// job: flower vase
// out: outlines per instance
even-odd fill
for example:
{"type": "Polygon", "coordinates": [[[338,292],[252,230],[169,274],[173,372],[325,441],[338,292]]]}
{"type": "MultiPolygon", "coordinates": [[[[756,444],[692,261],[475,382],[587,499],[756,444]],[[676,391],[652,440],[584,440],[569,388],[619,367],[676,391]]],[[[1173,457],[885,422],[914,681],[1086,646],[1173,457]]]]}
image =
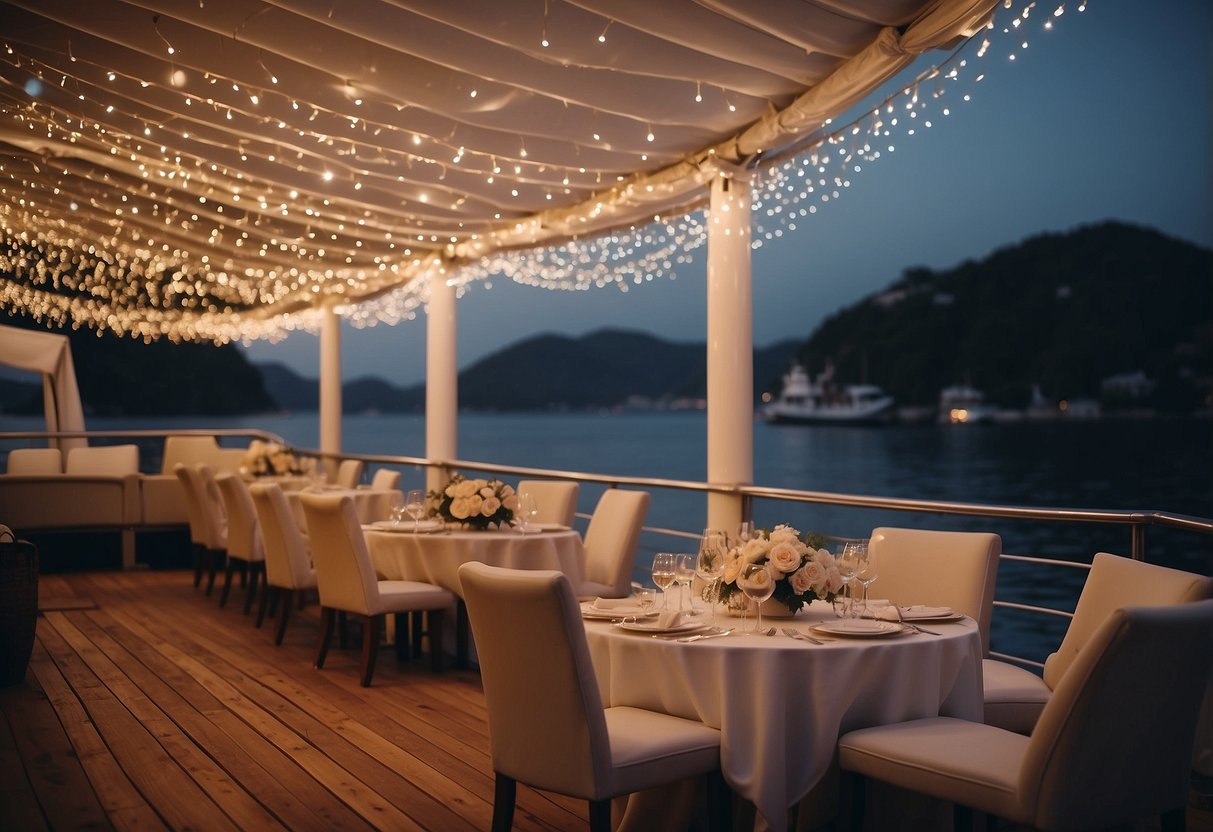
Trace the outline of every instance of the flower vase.
{"type": "Polygon", "coordinates": [[[795,613],[788,608],[784,603],[774,598],[771,598],[761,603],[762,619],[788,619],[794,617],[795,613]]]}
{"type": "MultiPolygon", "coordinates": [[[[756,616],[758,605],[746,598],[743,593],[737,592],[730,596],[725,608],[728,616],[740,618],[744,615],[752,619],[756,616]]],[[[788,619],[794,617],[795,613],[789,610],[787,606],[775,598],[771,598],[761,603],[762,619],[788,619]]]]}

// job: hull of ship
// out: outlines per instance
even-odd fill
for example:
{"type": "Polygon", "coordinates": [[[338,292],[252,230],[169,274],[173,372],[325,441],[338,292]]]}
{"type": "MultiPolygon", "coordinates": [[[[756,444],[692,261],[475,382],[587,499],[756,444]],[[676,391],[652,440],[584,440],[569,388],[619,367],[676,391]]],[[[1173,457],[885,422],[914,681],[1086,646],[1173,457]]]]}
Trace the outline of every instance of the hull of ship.
{"type": "Polygon", "coordinates": [[[816,408],[810,409],[770,408],[764,412],[765,419],[772,424],[802,425],[815,424],[846,425],[877,425],[891,423],[894,413],[891,401],[876,408],[858,409],[844,408],[836,409],[816,408]]]}

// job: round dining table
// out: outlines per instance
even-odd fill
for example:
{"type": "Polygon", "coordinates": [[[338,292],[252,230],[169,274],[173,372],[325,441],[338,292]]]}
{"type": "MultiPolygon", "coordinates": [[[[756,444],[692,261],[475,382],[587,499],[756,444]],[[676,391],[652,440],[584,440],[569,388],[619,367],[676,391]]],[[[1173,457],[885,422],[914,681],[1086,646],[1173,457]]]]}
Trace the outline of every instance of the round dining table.
{"type": "MultiPolygon", "coordinates": [[[[849,637],[818,632],[814,626],[835,621],[832,607],[819,600],[789,619],[764,619],[764,628],[775,627],[775,635],[740,633],[741,620],[718,614],[717,625],[739,629],[727,636],[690,642],[628,630],[608,621],[585,620],[587,640],[604,706],[633,706],[700,721],[722,731],[721,761],[723,776],[736,794],[753,802],[760,815],[758,824],[777,831],[787,828],[789,811],[830,771],[838,736],[853,729],[939,715],[981,721],[983,712],[982,643],[976,623],[968,618],[920,625],[932,633],[909,631],[875,637],[849,637]],[[818,644],[785,635],[785,627],[822,641],[818,644]]],[[[652,796],[641,794],[638,799],[651,801],[640,810],[629,804],[621,830],[640,814],[652,821],[652,796]]]]}

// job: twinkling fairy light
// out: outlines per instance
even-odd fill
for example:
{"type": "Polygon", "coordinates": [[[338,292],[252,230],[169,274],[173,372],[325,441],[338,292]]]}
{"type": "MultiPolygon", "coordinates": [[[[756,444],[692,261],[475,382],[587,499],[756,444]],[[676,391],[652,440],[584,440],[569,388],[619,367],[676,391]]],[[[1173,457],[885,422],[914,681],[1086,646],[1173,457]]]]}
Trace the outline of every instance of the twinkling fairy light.
{"type": "MultiPolygon", "coordinates": [[[[281,88],[272,68],[259,61],[265,80],[257,87],[217,74],[173,70],[162,82],[123,74],[75,55],[21,54],[7,44],[0,59],[30,76],[21,88],[0,78],[0,110],[19,150],[0,163],[0,272],[0,307],[56,324],[107,329],[133,337],[223,341],[279,338],[294,330],[316,331],[321,303],[338,302],[338,312],[357,327],[412,320],[427,301],[429,279],[452,280],[461,292],[496,277],[551,290],[629,289],[676,275],[706,242],[707,169],[692,181],[700,187],[688,198],[685,180],[676,186],[639,174],[627,180],[613,171],[666,165],[655,148],[660,130],[637,119],[631,148],[612,149],[599,113],[590,115],[585,145],[603,164],[553,165],[520,140],[514,148],[486,151],[452,129],[445,134],[399,125],[390,105],[344,81],[347,109],[303,100],[281,88]],[[560,217],[561,244],[541,245],[552,230],[534,214],[571,195],[583,197],[584,211],[560,217]],[[626,223],[609,234],[577,232],[607,225],[618,205],[656,205],[647,224],[626,223]],[[466,187],[471,177],[493,186],[500,199],[491,223],[472,221],[483,213],[466,187]],[[39,149],[47,140],[80,148],[73,158],[47,158],[39,149]],[[150,92],[167,104],[161,113],[135,110],[134,101],[150,92]],[[280,166],[281,178],[258,179],[254,167],[280,166]],[[247,137],[233,142],[230,124],[247,125],[247,137]],[[166,106],[183,99],[188,116],[166,106]],[[266,140],[265,127],[281,133],[281,140],[266,140]]],[[[1066,8],[1007,1],[992,24],[943,61],[870,110],[843,124],[825,124],[808,140],[752,161],[753,247],[769,245],[845,194],[853,178],[951,115],[975,93],[993,59],[1017,60],[1026,52],[1030,29],[1052,29],[1066,8]]],[[[742,93],[689,80],[695,102],[735,110],[742,93]]],[[[465,91],[470,100],[492,95],[486,82],[465,91]]],[[[180,42],[157,30],[165,49],[179,50],[180,42]]],[[[600,38],[604,41],[615,22],[604,17],[600,38]]]]}

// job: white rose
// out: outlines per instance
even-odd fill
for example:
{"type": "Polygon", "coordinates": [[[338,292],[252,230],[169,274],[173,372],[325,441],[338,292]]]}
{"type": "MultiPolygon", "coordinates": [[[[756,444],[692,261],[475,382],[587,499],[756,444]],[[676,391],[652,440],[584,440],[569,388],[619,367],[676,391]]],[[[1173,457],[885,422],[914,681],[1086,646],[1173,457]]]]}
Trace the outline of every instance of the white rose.
{"type": "Polygon", "coordinates": [[[771,572],[771,568],[768,564],[767,566],[749,571],[748,574],[743,574],[738,580],[739,587],[762,591],[773,585],[775,579],[771,572]]]}
{"type": "Polygon", "coordinates": [[[454,496],[462,498],[468,498],[477,493],[479,487],[476,481],[472,480],[464,480],[454,485],[454,496]]]}
{"type": "Polygon", "coordinates": [[[478,493],[483,499],[487,499],[495,496],[495,492],[492,486],[488,485],[480,488],[478,493]]]}
{"type": "Polygon", "coordinates": [[[745,563],[738,550],[734,549],[730,553],[725,565],[724,571],[722,577],[723,581],[727,583],[732,583],[736,581],[745,563]]]}
{"type": "Polygon", "coordinates": [[[458,520],[462,520],[466,519],[470,516],[471,512],[468,500],[464,498],[457,497],[452,500],[450,507],[450,512],[451,516],[458,520]]]}
{"type": "Polygon", "coordinates": [[[493,516],[501,507],[501,501],[494,496],[489,496],[482,501],[481,512],[484,516],[489,517],[493,516]]]}
{"type": "Polygon", "coordinates": [[[796,571],[801,565],[801,553],[799,547],[790,542],[784,541],[772,545],[768,554],[769,562],[779,573],[788,574],[796,571]]]}
{"type": "Polygon", "coordinates": [[[828,574],[826,569],[819,563],[814,560],[810,560],[798,574],[803,574],[812,589],[815,593],[825,589],[828,579],[828,574]]]}
{"type": "Polygon", "coordinates": [[[789,582],[794,592],[799,595],[803,595],[813,590],[813,583],[806,573],[807,565],[805,569],[801,569],[790,576],[789,582]]]}
{"type": "Polygon", "coordinates": [[[841,590],[843,583],[841,574],[836,565],[831,564],[827,570],[827,588],[828,592],[837,594],[841,590]]]}
{"type": "Polygon", "coordinates": [[[507,495],[503,495],[503,502],[504,507],[512,512],[516,511],[518,508],[518,499],[516,494],[511,493],[507,495]]]}
{"type": "Polygon", "coordinates": [[[785,524],[777,525],[770,535],[770,542],[773,544],[785,542],[799,542],[799,532],[794,528],[785,524]]]}
{"type": "Polygon", "coordinates": [[[740,550],[742,559],[747,563],[754,563],[766,557],[770,549],[770,542],[761,538],[755,538],[743,544],[740,550]]]}
{"type": "Polygon", "coordinates": [[[515,494],[515,489],[511,486],[507,484],[501,484],[500,497],[504,500],[515,494]]]}
{"type": "Polygon", "coordinates": [[[466,498],[466,502],[468,507],[468,512],[469,516],[474,516],[480,513],[482,508],[483,500],[478,493],[466,498]]]}

